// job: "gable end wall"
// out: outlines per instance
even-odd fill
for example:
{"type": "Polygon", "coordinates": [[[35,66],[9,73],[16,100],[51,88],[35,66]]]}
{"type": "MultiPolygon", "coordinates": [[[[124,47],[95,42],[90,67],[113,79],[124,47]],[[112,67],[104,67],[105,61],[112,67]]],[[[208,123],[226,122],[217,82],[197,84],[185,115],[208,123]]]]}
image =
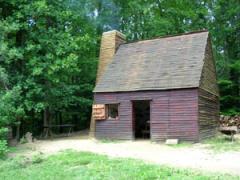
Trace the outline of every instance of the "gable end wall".
{"type": "Polygon", "coordinates": [[[200,81],[200,85],[198,93],[199,95],[199,128],[200,140],[208,138],[213,136],[216,134],[218,125],[219,117],[219,92],[217,84],[216,71],[215,63],[213,57],[210,39],[208,37],[208,41],[205,53],[205,57],[204,62],[202,73],[200,81]]]}

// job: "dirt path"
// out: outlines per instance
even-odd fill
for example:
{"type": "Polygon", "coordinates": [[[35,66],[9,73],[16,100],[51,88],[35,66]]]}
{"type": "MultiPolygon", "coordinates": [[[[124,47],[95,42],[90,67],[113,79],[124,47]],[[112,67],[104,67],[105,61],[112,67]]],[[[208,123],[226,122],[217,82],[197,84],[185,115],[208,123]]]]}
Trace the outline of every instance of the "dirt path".
{"type": "Polygon", "coordinates": [[[73,149],[79,151],[87,151],[100,154],[104,154],[113,157],[124,157],[131,158],[140,159],[145,161],[163,165],[169,165],[175,167],[180,167],[196,169],[207,171],[219,172],[226,173],[230,173],[240,175],[240,152],[235,152],[215,153],[204,148],[200,145],[194,145],[190,147],[171,147],[164,145],[148,142],[150,141],[135,141],[113,142],[108,142],[106,143],[98,141],[85,138],[65,138],[52,140],[38,141],[30,145],[30,143],[22,146],[30,146],[33,151],[31,153],[37,153],[52,154],[64,150],[69,149],[73,149]]]}

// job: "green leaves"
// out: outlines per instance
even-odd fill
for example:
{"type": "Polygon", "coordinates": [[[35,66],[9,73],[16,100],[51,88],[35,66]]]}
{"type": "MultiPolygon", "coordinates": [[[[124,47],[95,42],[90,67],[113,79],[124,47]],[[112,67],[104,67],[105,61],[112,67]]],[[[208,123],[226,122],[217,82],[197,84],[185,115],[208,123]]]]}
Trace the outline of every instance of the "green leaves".
{"type": "Polygon", "coordinates": [[[6,140],[0,140],[0,158],[3,158],[8,151],[7,142],[6,140]]]}
{"type": "Polygon", "coordinates": [[[118,5],[120,10],[119,17],[122,21],[120,23],[120,27],[127,35],[130,40],[134,40],[143,39],[166,35],[171,34],[171,35],[206,28],[207,20],[208,9],[204,1],[189,1],[183,0],[173,1],[169,0],[157,1],[152,0],[148,1],[141,0],[139,1],[117,1],[113,1],[118,5]]]}
{"type": "Polygon", "coordinates": [[[6,126],[11,125],[21,119],[25,116],[25,111],[23,107],[21,93],[22,92],[20,86],[15,86],[11,89],[13,90],[9,90],[0,93],[0,127],[2,126],[6,126]]]}
{"type": "Polygon", "coordinates": [[[240,112],[240,66],[239,60],[240,58],[240,22],[240,9],[239,2],[233,0],[229,1],[219,0],[211,4],[213,5],[212,14],[214,17],[212,22],[210,25],[213,37],[213,42],[215,46],[216,56],[218,63],[217,63],[219,71],[219,80],[221,99],[221,112],[229,114],[239,114],[240,112]]]}
{"type": "MultiPolygon", "coordinates": [[[[67,0],[55,0],[57,1],[42,0],[30,1],[24,0],[14,1],[4,0],[0,2],[0,65],[0,126],[10,125],[17,121],[25,121],[26,119],[31,120],[42,118],[41,114],[44,109],[48,108],[53,114],[57,111],[73,111],[81,106],[84,111],[86,107],[91,107],[92,91],[93,86],[87,89],[81,89],[81,86],[85,86],[93,85],[95,80],[97,47],[96,44],[96,33],[93,25],[85,14],[80,14],[68,8],[67,0]]],[[[90,116],[89,112],[83,116],[90,116]]]]}
{"type": "Polygon", "coordinates": [[[5,69],[0,66],[0,89],[3,89],[7,90],[8,88],[8,82],[9,84],[8,76],[5,69]]]}

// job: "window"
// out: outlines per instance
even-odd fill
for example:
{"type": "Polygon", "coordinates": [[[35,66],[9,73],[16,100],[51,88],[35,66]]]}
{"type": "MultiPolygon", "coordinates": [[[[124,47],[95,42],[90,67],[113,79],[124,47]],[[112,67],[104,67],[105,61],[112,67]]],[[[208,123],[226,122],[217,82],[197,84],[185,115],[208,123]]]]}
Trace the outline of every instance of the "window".
{"type": "Polygon", "coordinates": [[[106,105],[107,117],[109,119],[118,119],[118,108],[119,104],[108,104],[106,105]]]}

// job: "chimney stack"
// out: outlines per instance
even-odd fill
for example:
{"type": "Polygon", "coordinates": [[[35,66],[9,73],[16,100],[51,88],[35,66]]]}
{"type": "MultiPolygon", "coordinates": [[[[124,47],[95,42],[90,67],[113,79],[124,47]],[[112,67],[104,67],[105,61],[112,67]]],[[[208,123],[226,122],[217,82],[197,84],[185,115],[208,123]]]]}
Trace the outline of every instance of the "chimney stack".
{"type": "Polygon", "coordinates": [[[125,35],[124,35],[118,31],[114,30],[106,32],[103,33],[101,41],[100,54],[98,66],[98,68],[96,82],[97,83],[105,71],[108,65],[112,62],[114,54],[115,54],[117,50],[120,45],[126,42],[126,38],[125,35]]]}
{"type": "MultiPolygon", "coordinates": [[[[126,38],[125,35],[124,35],[118,31],[114,30],[106,32],[104,32],[102,36],[101,43],[99,59],[97,74],[96,81],[96,85],[105,71],[108,65],[112,62],[114,54],[115,54],[117,50],[120,45],[126,42],[126,38]]],[[[90,137],[95,137],[95,125],[96,127],[95,121],[92,114],[90,126],[90,137]]]]}

